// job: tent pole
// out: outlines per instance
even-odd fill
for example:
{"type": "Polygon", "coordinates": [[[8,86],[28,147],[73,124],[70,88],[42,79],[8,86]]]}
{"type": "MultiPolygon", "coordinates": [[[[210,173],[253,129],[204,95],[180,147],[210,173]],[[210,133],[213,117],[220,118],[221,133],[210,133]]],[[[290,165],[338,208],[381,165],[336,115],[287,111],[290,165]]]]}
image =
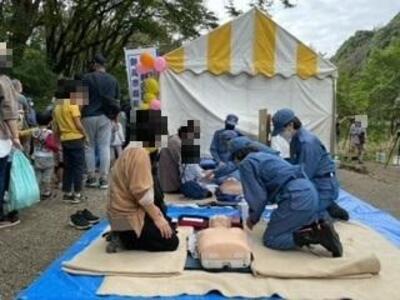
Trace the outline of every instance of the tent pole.
{"type": "Polygon", "coordinates": [[[332,104],[332,109],[333,117],[332,115],[331,134],[331,140],[330,151],[332,155],[332,156],[336,155],[336,107],[336,78],[333,77],[332,84],[333,99],[332,104]]]}

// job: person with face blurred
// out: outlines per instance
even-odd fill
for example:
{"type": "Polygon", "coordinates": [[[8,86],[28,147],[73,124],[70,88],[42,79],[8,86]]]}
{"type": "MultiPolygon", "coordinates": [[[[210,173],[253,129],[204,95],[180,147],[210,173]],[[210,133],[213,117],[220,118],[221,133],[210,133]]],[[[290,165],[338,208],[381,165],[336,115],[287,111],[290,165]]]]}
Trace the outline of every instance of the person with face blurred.
{"type": "Polygon", "coordinates": [[[87,141],[87,135],[81,121],[80,107],[86,102],[87,93],[85,93],[81,81],[67,80],[58,80],[56,95],[57,100],[53,115],[55,132],[61,142],[62,146],[64,167],[63,182],[63,193],[64,191],[63,201],[67,203],[74,204],[81,202],[82,198],[82,183],[85,164],[85,144],[87,141]]]}
{"type": "Polygon", "coordinates": [[[10,175],[11,164],[12,148],[22,149],[22,146],[19,137],[17,121],[18,119],[18,108],[17,95],[10,79],[6,74],[10,69],[12,65],[12,60],[11,49],[7,48],[6,43],[0,43],[0,229],[16,225],[20,222],[17,211],[9,212],[7,215],[4,210],[4,199],[5,193],[8,188],[10,175]]]}

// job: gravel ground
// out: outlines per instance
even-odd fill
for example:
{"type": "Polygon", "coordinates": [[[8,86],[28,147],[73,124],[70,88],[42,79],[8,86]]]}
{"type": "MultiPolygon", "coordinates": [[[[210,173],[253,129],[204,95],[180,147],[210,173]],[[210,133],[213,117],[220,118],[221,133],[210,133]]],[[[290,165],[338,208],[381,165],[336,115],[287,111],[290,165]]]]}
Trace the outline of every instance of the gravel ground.
{"type": "Polygon", "coordinates": [[[68,247],[84,233],[68,226],[69,216],[77,210],[87,208],[95,214],[102,217],[105,217],[106,192],[98,190],[88,190],[86,194],[88,197],[88,201],[75,205],[64,204],[61,200],[61,193],[54,198],[44,201],[33,207],[25,210],[20,215],[21,223],[13,227],[1,230],[0,233],[0,257],[1,261],[0,268],[0,299],[13,299],[20,290],[26,287],[45,270],[52,261],[62,254],[64,250],[68,247]]]}
{"type": "MultiPolygon", "coordinates": [[[[77,205],[66,205],[60,199],[61,194],[54,198],[40,203],[34,207],[21,212],[21,224],[9,229],[5,229],[0,232],[0,299],[13,299],[20,290],[26,287],[45,270],[50,263],[62,254],[64,250],[82,235],[83,231],[78,231],[68,226],[68,216],[79,209],[88,208],[97,215],[104,217],[106,192],[97,190],[88,190],[86,194],[89,198],[87,202],[77,205]]],[[[349,192],[371,203],[376,206],[388,211],[400,219],[400,168],[393,167],[385,169],[380,165],[368,163],[367,166],[370,173],[366,175],[359,174],[345,170],[339,170],[338,175],[342,185],[349,192]]]]}

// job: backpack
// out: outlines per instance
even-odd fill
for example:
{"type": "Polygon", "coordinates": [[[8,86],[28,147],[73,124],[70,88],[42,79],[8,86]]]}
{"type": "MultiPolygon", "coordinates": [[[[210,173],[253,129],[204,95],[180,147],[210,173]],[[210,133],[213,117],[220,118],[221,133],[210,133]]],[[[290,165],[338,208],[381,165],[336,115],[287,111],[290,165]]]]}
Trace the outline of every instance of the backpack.
{"type": "Polygon", "coordinates": [[[50,134],[49,133],[45,139],[45,147],[55,153],[57,153],[59,149],[57,141],[53,133],[50,134]]]}

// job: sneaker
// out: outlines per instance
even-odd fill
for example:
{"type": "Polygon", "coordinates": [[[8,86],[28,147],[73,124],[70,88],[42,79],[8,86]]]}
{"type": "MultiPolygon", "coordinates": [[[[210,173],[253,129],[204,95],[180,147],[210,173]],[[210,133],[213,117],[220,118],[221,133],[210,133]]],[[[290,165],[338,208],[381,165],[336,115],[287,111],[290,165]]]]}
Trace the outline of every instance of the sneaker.
{"type": "Polygon", "coordinates": [[[88,198],[80,193],[78,194],[79,193],[75,193],[74,196],[74,200],[78,203],[83,202],[81,201],[86,201],[87,199],[88,198]]]}
{"type": "Polygon", "coordinates": [[[86,187],[94,188],[98,187],[98,183],[96,178],[94,177],[88,177],[86,181],[86,187]]]}
{"type": "Polygon", "coordinates": [[[83,196],[80,195],[78,199],[76,196],[77,195],[69,194],[64,194],[63,198],[63,202],[65,203],[72,204],[77,204],[81,202],[81,199],[79,199],[83,196]]]}
{"type": "Polygon", "coordinates": [[[12,212],[11,212],[6,216],[2,218],[0,218],[0,229],[1,229],[14,226],[20,223],[21,222],[18,215],[18,212],[14,211],[12,212]]]}
{"type": "Polygon", "coordinates": [[[99,183],[100,190],[101,189],[108,189],[108,181],[106,179],[102,178],[100,178],[99,183]]]}
{"type": "Polygon", "coordinates": [[[300,247],[307,246],[314,244],[318,244],[320,245],[330,252],[331,252],[333,257],[341,257],[343,254],[343,249],[340,240],[339,236],[335,230],[332,224],[321,221],[304,227],[297,231],[293,233],[293,238],[296,245],[300,247]]]}
{"type": "Polygon", "coordinates": [[[82,230],[86,230],[91,228],[92,226],[85,218],[82,213],[83,212],[78,212],[70,216],[70,218],[69,225],[77,229],[82,230]]]}
{"type": "Polygon", "coordinates": [[[50,192],[45,192],[41,194],[41,200],[45,200],[49,199],[52,195],[52,193],[50,192]]]}
{"type": "Polygon", "coordinates": [[[91,224],[97,224],[99,222],[100,218],[92,214],[88,209],[84,209],[81,213],[86,220],[91,224]]]}
{"type": "Polygon", "coordinates": [[[344,221],[348,221],[350,217],[349,216],[348,212],[337,204],[338,203],[334,202],[327,208],[328,213],[332,218],[342,220],[344,221]]]}

